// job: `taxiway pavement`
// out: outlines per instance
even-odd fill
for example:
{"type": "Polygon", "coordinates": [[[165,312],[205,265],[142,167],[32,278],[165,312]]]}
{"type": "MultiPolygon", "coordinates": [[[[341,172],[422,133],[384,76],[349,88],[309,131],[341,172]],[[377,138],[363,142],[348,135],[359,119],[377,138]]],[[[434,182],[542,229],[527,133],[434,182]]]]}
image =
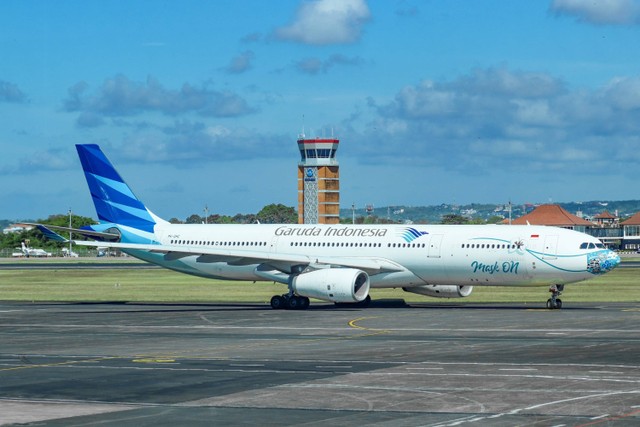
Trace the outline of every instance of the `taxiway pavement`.
{"type": "Polygon", "coordinates": [[[22,303],[0,302],[0,425],[29,424],[60,426],[87,425],[196,425],[419,426],[508,426],[519,425],[610,426],[640,425],[640,304],[579,304],[566,301],[563,310],[543,310],[544,302],[535,306],[523,304],[377,304],[367,309],[343,308],[318,303],[305,311],[275,311],[261,304],[106,304],[22,303]]]}

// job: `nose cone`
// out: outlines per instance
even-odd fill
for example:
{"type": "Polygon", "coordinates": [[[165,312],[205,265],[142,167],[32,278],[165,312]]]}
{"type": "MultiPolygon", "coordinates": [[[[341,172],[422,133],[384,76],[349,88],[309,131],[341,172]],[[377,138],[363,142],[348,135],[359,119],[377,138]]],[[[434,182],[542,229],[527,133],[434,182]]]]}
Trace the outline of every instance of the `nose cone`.
{"type": "Polygon", "coordinates": [[[610,258],[611,267],[610,267],[609,271],[613,269],[619,265],[621,261],[621,259],[619,255],[616,252],[612,251],[608,251],[611,253],[610,258]]]}
{"type": "Polygon", "coordinates": [[[588,259],[588,263],[587,270],[594,274],[603,274],[608,272],[612,270],[620,264],[620,256],[615,252],[611,250],[603,250],[589,254],[588,259]]]}

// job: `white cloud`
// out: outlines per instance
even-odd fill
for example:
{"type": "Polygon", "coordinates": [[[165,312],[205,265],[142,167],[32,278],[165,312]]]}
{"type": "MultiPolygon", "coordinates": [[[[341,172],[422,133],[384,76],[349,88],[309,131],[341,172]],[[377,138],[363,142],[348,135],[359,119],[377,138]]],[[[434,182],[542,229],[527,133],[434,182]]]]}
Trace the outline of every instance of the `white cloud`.
{"type": "Polygon", "coordinates": [[[26,101],[26,96],[22,90],[15,84],[6,81],[0,80],[0,102],[17,103],[21,103],[26,101]]]}
{"type": "Polygon", "coordinates": [[[517,107],[517,114],[516,112],[517,121],[521,123],[526,124],[545,126],[558,126],[558,119],[551,110],[548,100],[515,100],[514,102],[517,107]]]}
{"type": "Polygon", "coordinates": [[[605,96],[610,100],[612,105],[618,108],[625,110],[636,109],[640,110],[640,77],[618,77],[611,80],[604,90],[605,96]]]}
{"type": "Polygon", "coordinates": [[[365,62],[359,57],[349,57],[339,54],[334,54],[325,60],[323,60],[316,58],[308,58],[300,61],[295,64],[297,70],[303,73],[310,74],[326,73],[332,68],[337,65],[348,66],[360,66],[365,62]]]}
{"type": "Polygon", "coordinates": [[[287,26],[276,29],[273,36],[278,39],[316,45],[341,44],[353,43],[360,38],[364,24],[370,19],[370,12],[364,0],[314,0],[302,3],[297,12],[294,22],[287,26]]]}
{"type": "Polygon", "coordinates": [[[64,171],[73,170],[76,166],[75,160],[67,148],[62,149],[54,148],[49,148],[42,150],[34,151],[27,157],[18,160],[16,167],[10,167],[0,171],[0,175],[5,174],[21,174],[32,175],[50,171],[64,171]]]}
{"type": "Polygon", "coordinates": [[[580,21],[600,25],[623,25],[640,24],[640,3],[636,0],[595,0],[591,1],[581,0],[553,0],[549,10],[558,15],[567,15],[576,17],[580,21]]]}
{"type": "Polygon", "coordinates": [[[252,68],[252,61],[254,60],[255,56],[254,52],[250,51],[246,51],[231,59],[231,61],[224,70],[228,73],[233,74],[240,74],[245,72],[252,68]]]}
{"type": "Polygon", "coordinates": [[[612,79],[609,83],[596,90],[569,90],[561,80],[547,74],[513,71],[504,67],[477,70],[450,81],[427,81],[400,89],[394,99],[385,105],[370,104],[376,115],[362,134],[354,133],[344,138],[357,141],[358,155],[365,163],[386,164],[392,163],[411,164],[418,162],[423,166],[440,167],[466,175],[480,171],[500,170],[504,173],[548,168],[568,172],[606,173],[623,168],[621,161],[629,167],[637,167],[637,156],[623,155],[631,143],[640,143],[640,77],[612,79]]]}
{"type": "Polygon", "coordinates": [[[68,97],[64,102],[65,111],[82,113],[77,124],[81,126],[95,126],[100,124],[100,116],[117,117],[137,115],[146,112],[159,112],[169,115],[192,113],[208,117],[230,117],[248,114],[255,111],[245,100],[237,94],[229,91],[217,91],[184,83],[180,89],[167,89],[158,80],[151,76],[144,82],[136,82],[121,74],[111,78],[106,79],[97,91],[90,92],[87,82],[80,82],[68,89],[68,97]]]}
{"type": "Polygon", "coordinates": [[[146,128],[128,133],[114,150],[123,162],[148,163],[163,163],[181,167],[237,160],[249,160],[254,158],[271,159],[282,156],[296,158],[296,148],[287,135],[277,134],[260,134],[253,130],[242,127],[230,127],[182,119],[163,127],[146,128]]]}

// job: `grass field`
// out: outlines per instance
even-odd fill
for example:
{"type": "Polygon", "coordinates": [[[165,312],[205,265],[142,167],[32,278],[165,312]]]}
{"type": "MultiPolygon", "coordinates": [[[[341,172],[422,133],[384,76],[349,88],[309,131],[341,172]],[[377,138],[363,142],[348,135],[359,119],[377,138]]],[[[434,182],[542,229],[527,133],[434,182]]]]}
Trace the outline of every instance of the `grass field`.
{"type": "MultiPolygon", "coordinates": [[[[268,303],[272,295],[287,291],[284,285],[267,282],[240,282],[203,279],[162,269],[102,269],[98,270],[82,269],[53,269],[0,270],[0,301],[31,301],[106,302],[249,302],[268,303]]],[[[566,286],[562,298],[565,304],[573,302],[640,302],[640,268],[619,268],[608,274],[586,282],[566,286]]],[[[463,299],[445,299],[422,296],[391,289],[372,289],[371,296],[375,299],[403,299],[408,302],[449,303],[454,302],[512,302],[544,304],[549,295],[546,287],[513,288],[509,287],[475,287],[471,296],[463,299]]]]}

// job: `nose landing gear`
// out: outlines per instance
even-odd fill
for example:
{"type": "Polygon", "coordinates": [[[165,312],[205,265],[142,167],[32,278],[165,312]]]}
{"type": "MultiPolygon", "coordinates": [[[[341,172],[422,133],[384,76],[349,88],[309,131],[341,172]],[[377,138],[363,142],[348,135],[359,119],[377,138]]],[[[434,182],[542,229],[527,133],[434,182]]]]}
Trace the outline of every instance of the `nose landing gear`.
{"type": "Polygon", "coordinates": [[[548,309],[562,309],[562,301],[559,297],[564,289],[564,285],[559,284],[557,285],[551,285],[549,289],[552,297],[547,300],[546,307],[548,309]]]}

